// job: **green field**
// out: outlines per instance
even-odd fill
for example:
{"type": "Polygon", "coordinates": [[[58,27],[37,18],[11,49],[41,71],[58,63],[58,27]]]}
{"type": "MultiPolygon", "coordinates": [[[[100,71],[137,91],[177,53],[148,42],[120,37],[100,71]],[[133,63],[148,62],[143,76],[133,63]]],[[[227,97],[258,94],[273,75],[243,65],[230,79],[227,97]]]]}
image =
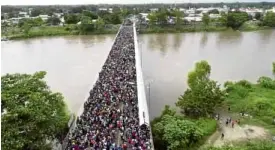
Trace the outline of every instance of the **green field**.
{"type": "Polygon", "coordinates": [[[243,80],[232,84],[232,83],[228,84],[227,87],[228,95],[226,100],[226,104],[230,107],[232,112],[239,114],[239,113],[243,112],[253,117],[243,117],[241,122],[250,124],[259,125],[264,127],[268,129],[275,135],[275,126],[272,122],[275,116],[275,80],[270,79],[262,81],[256,84],[252,84],[247,81],[243,80]]]}

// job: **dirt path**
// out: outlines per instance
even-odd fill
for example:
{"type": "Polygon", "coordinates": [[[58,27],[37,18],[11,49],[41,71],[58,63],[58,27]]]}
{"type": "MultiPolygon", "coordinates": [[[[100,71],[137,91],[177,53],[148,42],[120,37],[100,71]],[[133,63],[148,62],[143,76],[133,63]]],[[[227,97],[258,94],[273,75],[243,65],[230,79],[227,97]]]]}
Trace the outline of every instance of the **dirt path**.
{"type": "MultiPolygon", "coordinates": [[[[255,126],[247,125],[245,125],[241,126],[236,123],[235,123],[233,128],[231,123],[227,125],[226,124],[226,119],[228,119],[232,116],[227,112],[219,112],[220,116],[219,127],[218,131],[216,131],[213,135],[209,137],[208,142],[210,144],[218,147],[224,145],[225,143],[229,143],[233,141],[247,140],[255,138],[265,138],[267,134],[267,132],[264,128],[255,126]],[[224,136],[224,137],[222,140],[221,136],[223,132],[224,136]]],[[[237,118],[233,118],[233,120],[235,119],[237,118]]]]}

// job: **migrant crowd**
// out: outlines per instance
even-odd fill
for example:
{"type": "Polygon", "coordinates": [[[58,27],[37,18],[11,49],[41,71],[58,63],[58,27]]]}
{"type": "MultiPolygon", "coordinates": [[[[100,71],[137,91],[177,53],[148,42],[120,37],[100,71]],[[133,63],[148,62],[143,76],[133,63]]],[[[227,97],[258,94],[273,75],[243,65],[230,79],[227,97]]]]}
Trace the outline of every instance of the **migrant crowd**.
{"type": "Polygon", "coordinates": [[[87,149],[96,150],[147,150],[151,149],[150,136],[150,131],[147,125],[139,126],[139,120],[138,113],[137,85],[136,80],[135,55],[133,26],[123,26],[118,34],[118,35],[106,61],[100,73],[97,81],[93,88],[90,92],[90,96],[84,105],[84,112],[77,120],[76,124],[77,127],[69,137],[68,149],[75,150],[83,150],[87,149]]]}

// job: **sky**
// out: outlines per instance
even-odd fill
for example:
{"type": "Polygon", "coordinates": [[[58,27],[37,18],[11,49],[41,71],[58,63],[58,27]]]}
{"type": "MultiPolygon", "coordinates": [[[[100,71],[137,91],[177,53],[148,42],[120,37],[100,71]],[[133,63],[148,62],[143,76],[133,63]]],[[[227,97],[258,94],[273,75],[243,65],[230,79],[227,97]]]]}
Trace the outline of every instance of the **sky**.
{"type": "Polygon", "coordinates": [[[275,2],[275,0],[1,0],[1,5],[57,5],[55,4],[66,5],[85,4],[135,4],[154,3],[188,3],[190,2],[195,3],[199,3],[222,2],[247,2],[260,2],[264,1],[269,2],[275,2]]]}

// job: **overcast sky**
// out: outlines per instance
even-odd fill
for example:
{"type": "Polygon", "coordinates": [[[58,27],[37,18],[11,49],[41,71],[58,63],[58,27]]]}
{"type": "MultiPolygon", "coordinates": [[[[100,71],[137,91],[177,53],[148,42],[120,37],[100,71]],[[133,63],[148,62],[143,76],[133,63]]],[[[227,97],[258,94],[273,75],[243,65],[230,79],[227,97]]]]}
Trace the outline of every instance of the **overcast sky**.
{"type": "MultiPolygon", "coordinates": [[[[224,1],[218,0],[1,0],[1,5],[48,5],[63,4],[67,5],[80,4],[135,4],[154,3],[189,3],[187,2],[197,3],[202,2],[206,3],[211,2],[237,2],[237,0],[223,0],[224,1]]],[[[240,2],[260,2],[262,1],[275,2],[275,0],[238,0],[240,2]]]]}

